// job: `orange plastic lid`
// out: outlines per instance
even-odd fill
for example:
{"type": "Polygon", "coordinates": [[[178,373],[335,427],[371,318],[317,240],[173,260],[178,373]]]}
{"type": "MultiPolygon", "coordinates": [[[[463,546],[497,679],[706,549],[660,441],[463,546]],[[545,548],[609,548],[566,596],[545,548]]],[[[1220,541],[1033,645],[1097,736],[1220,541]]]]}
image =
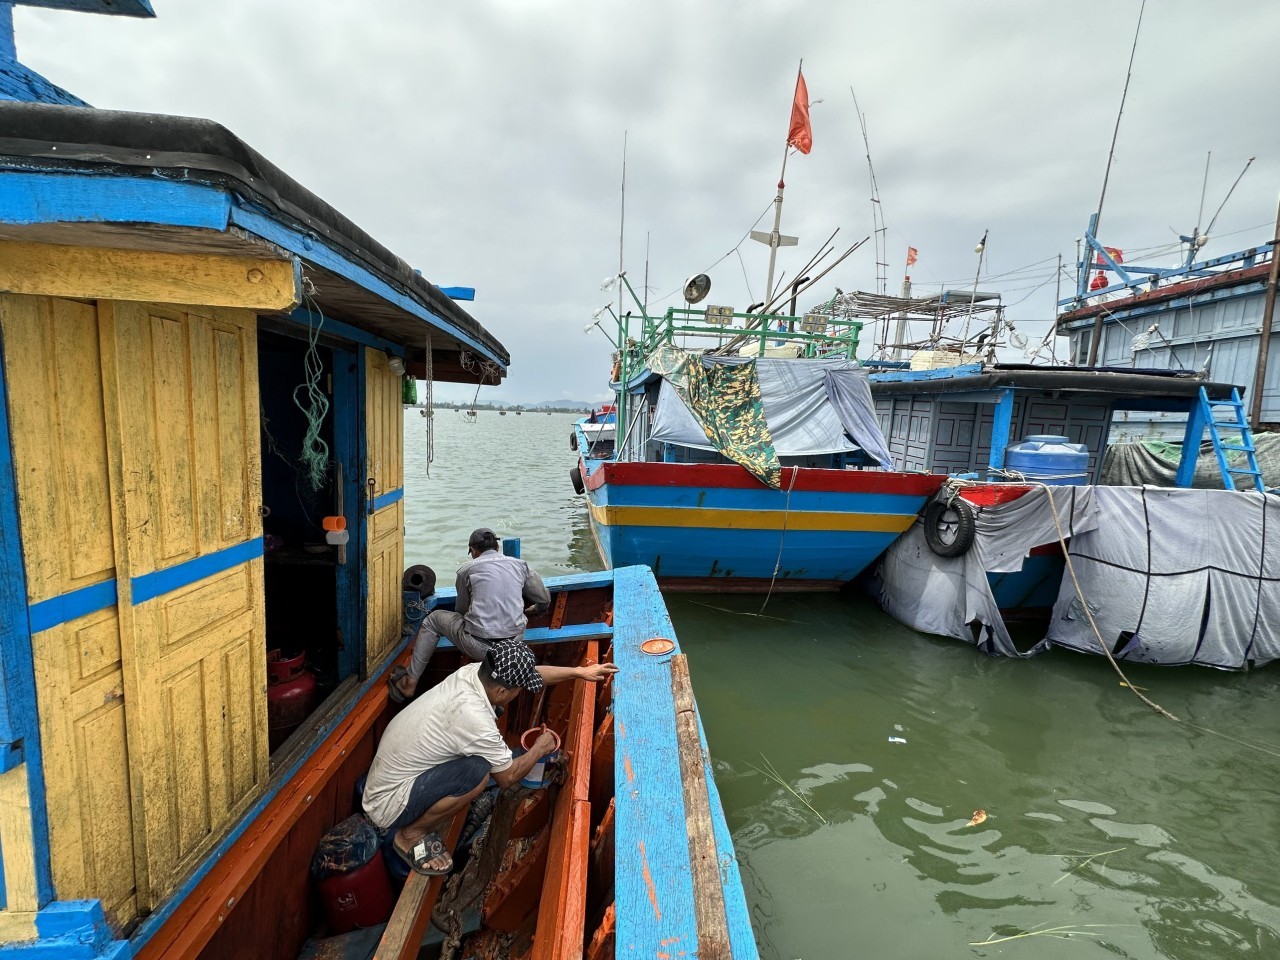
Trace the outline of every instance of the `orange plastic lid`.
{"type": "Polygon", "coordinates": [[[670,639],[662,637],[657,637],[646,641],[641,644],[642,651],[651,655],[660,655],[672,652],[675,648],[675,642],[670,639]]]}
{"type": "Polygon", "coordinates": [[[341,531],[346,529],[346,520],[345,516],[327,516],[322,519],[322,528],[326,531],[341,531]]]}

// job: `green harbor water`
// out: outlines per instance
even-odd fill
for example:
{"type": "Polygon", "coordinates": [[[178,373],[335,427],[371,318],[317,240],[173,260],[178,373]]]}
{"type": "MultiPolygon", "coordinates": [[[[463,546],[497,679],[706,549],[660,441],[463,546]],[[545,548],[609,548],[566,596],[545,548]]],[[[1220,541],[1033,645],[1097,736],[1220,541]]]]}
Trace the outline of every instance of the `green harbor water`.
{"type": "MultiPolygon", "coordinates": [[[[1185,723],[1173,723],[1141,705],[1104,660],[1058,651],[1027,661],[991,660],[963,643],[918,635],[885,616],[869,597],[776,596],[769,599],[727,596],[670,596],[668,602],[690,670],[762,957],[772,960],[964,958],[977,957],[1179,960],[1280,956],[1280,666],[1240,675],[1195,668],[1126,667],[1130,679],[1185,723]],[[976,810],[986,811],[985,822],[967,827],[976,810]]],[[[464,557],[467,533],[482,524],[522,538],[524,557],[544,575],[599,568],[582,503],[568,484],[570,415],[481,413],[474,424],[450,410],[435,413],[435,461],[426,471],[426,419],[406,411],[407,562],[427,562],[447,584],[464,557]]]]}

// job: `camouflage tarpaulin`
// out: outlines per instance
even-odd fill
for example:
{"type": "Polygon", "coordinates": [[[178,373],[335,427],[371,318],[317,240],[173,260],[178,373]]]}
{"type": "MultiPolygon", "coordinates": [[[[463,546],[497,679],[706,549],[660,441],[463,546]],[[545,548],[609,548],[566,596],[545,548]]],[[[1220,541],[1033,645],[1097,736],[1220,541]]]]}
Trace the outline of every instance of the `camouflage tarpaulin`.
{"type": "Polygon", "coordinates": [[[761,392],[754,362],[731,365],[717,364],[709,366],[668,344],[663,344],[647,358],[646,365],[670,383],[717,451],[729,459],[741,465],[768,486],[778,490],[781,485],[781,468],[765,418],[761,392]]]}

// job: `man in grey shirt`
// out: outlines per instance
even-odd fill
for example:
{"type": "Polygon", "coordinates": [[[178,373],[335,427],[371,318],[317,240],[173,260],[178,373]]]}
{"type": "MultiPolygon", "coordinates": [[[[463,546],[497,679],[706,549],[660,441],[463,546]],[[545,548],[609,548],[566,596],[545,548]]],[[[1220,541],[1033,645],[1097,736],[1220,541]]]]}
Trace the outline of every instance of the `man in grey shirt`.
{"type": "Polygon", "coordinates": [[[394,671],[390,682],[394,699],[409,699],[416,691],[418,682],[436,648],[440,637],[447,636],[458,649],[471,660],[482,661],[495,642],[511,639],[523,639],[528,613],[544,611],[551,598],[540,576],[522,560],[500,554],[498,536],[489,528],[479,528],[470,535],[468,546],[470,560],[458,569],[456,580],[457,599],[454,611],[434,610],[425,618],[415,638],[411,663],[404,675],[394,671]]]}

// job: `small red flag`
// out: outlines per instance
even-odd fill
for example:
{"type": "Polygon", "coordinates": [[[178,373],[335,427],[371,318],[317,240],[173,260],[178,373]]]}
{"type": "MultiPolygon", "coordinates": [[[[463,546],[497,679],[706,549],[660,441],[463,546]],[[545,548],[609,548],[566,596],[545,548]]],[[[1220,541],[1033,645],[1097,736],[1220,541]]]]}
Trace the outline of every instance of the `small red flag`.
{"type": "Polygon", "coordinates": [[[907,251],[906,266],[909,268],[917,262],[918,252],[917,248],[909,246],[907,251]]]}
{"type": "Polygon", "coordinates": [[[809,154],[812,146],[812,132],[809,113],[809,101],[806,84],[801,71],[798,75],[787,143],[803,154],[809,154]]]}

